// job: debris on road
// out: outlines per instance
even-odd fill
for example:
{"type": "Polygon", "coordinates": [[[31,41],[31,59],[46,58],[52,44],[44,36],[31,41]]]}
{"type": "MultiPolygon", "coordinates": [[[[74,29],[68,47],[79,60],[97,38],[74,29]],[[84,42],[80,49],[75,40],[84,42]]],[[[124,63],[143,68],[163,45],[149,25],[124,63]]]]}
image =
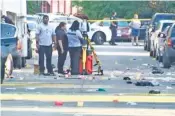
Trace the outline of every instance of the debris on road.
{"type": "Polygon", "coordinates": [[[168,86],[165,88],[170,90],[173,89],[172,87],[168,86]]]}
{"type": "Polygon", "coordinates": [[[55,101],[55,105],[58,106],[63,106],[63,102],[61,101],[55,101]]]}
{"type": "Polygon", "coordinates": [[[6,90],[16,90],[16,88],[6,88],[6,90]]]}
{"type": "Polygon", "coordinates": [[[117,103],[120,102],[116,99],[112,101],[115,103],[117,103]]]}
{"type": "Polygon", "coordinates": [[[152,80],[151,82],[153,86],[159,86],[160,85],[159,82],[155,81],[157,80],[152,80]]]}
{"type": "Polygon", "coordinates": [[[83,101],[78,101],[77,104],[78,107],[83,107],[84,103],[83,101]]]}
{"type": "Polygon", "coordinates": [[[132,84],[132,82],[130,81],[125,82],[128,84],[132,84]]]}
{"type": "Polygon", "coordinates": [[[124,77],[123,80],[131,80],[131,78],[129,77],[124,77]]]}
{"type": "Polygon", "coordinates": [[[134,102],[133,102],[127,102],[127,105],[132,105],[133,106],[138,104],[134,102]]]}
{"type": "Polygon", "coordinates": [[[106,90],[102,88],[100,88],[95,91],[103,92],[106,92],[106,90]]]}
{"type": "Polygon", "coordinates": [[[140,82],[136,82],[135,85],[138,86],[154,86],[151,82],[147,81],[138,81],[140,82]]]}
{"type": "Polygon", "coordinates": [[[152,69],[152,74],[163,74],[165,72],[163,71],[157,67],[153,66],[152,69]]]}
{"type": "Polygon", "coordinates": [[[162,93],[158,90],[151,90],[150,89],[149,94],[159,94],[162,93]]]}
{"type": "Polygon", "coordinates": [[[37,88],[30,87],[28,88],[25,89],[27,90],[35,90],[37,88]]]}
{"type": "Polygon", "coordinates": [[[149,66],[151,64],[141,64],[144,66],[149,66]]]}

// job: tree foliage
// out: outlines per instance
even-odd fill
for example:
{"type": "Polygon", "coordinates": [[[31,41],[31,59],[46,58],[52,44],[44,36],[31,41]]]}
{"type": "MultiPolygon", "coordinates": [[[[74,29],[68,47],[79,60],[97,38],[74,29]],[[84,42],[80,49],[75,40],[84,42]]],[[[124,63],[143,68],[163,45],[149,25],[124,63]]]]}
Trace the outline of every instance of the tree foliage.
{"type": "Polygon", "coordinates": [[[27,1],[27,13],[30,14],[34,14],[40,12],[41,2],[42,1],[27,1]]]}
{"type": "Polygon", "coordinates": [[[124,18],[132,18],[135,13],[139,14],[140,18],[149,18],[156,12],[175,12],[174,6],[175,8],[175,2],[171,1],[73,1],[73,5],[76,6],[81,7],[83,8],[81,12],[86,14],[88,15],[90,19],[101,19],[105,17],[110,17],[113,11],[116,11],[119,17],[124,18]]]}

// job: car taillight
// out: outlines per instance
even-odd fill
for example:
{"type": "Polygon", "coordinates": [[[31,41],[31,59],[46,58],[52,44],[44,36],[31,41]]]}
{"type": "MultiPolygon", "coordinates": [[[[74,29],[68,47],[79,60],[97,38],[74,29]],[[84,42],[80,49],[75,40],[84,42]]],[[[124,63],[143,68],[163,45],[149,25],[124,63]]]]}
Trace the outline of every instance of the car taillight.
{"type": "Polygon", "coordinates": [[[168,46],[171,47],[172,47],[172,42],[171,38],[168,38],[167,43],[168,46]]]}
{"type": "Polygon", "coordinates": [[[16,45],[17,50],[21,50],[22,48],[22,43],[19,39],[17,42],[17,47],[16,45]]]}

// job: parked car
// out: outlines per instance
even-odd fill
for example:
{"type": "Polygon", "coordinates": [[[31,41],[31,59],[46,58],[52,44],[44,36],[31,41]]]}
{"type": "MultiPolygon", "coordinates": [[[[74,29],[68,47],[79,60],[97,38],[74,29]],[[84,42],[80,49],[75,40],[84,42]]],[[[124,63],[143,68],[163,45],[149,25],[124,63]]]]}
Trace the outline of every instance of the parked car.
{"type": "MultiPolygon", "coordinates": [[[[92,42],[95,42],[95,44],[100,45],[104,44],[104,42],[107,42],[111,40],[111,34],[112,36],[111,32],[110,27],[111,22],[109,21],[105,21],[106,20],[102,21],[99,21],[91,24],[91,30],[88,34],[90,39],[91,39],[92,42]]],[[[129,40],[130,42],[131,38],[131,29],[129,27],[129,23],[126,21],[118,21],[118,29],[116,30],[117,32],[117,40],[115,41],[120,40],[129,40]]]]}
{"type": "Polygon", "coordinates": [[[159,21],[162,20],[174,20],[175,18],[175,14],[169,13],[157,13],[152,17],[151,22],[148,29],[147,28],[146,35],[146,39],[144,41],[144,50],[150,51],[151,46],[151,42],[150,38],[153,32],[154,33],[155,32],[155,28],[159,21]]]}
{"type": "MultiPolygon", "coordinates": [[[[158,23],[155,28],[155,32],[153,33],[152,34],[150,38],[151,42],[150,56],[156,57],[157,55],[159,44],[160,40],[159,42],[159,36],[158,38],[159,33],[161,33],[167,26],[171,26],[174,22],[175,24],[175,21],[171,20],[162,20],[159,22],[158,23]]],[[[157,58],[158,60],[158,57],[157,58]]]]}
{"type": "Polygon", "coordinates": [[[175,22],[168,30],[168,32],[166,36],[164,33],[161,33],[159,36],[159,37],[162,36],[166,39],[165,40],[162,51],[161,51],[163,55],[162,56],[162,60],[164,68],[170,68],[172,63],[175,62],[175,22]]]}
{"type": "MultiPolygon", "coordinates": [[[[1,59],[1,83],[2,85],[5,75],[9,76],[11,75],[13,70],[13,58],[18,57],[20,55],[20,51],[19,53],[17,46],[18,48],[17,42],[18,44],[17,33],[17,28],[13,25],[5,23],[0,23],[0,28],[1,26],[0,30],[1,34],[0,38],[1,42],[1,53],[0,51],[1,59]]],[[[14,62],[15,63],[17,64],[19,62],[14,62]]]]}
{"type": "Polygon", "coordinates": [[[158,34],[158,39],[159,37],[158,41],[158,45],[156,53],[156,59],[160,62],[162,62],[163,53],[164,49],[164,45],[166,38],[166,37],[168,34],[168,32],[171,26],[167,26],[162,32],[158,34]]]}

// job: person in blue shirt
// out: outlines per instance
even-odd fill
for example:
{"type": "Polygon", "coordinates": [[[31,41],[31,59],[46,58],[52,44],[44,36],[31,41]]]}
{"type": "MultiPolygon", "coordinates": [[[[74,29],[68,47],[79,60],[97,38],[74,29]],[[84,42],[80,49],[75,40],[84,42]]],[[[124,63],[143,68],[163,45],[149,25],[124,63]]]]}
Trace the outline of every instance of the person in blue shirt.
{"type": "MultiPolygon", "coordinates": [[[[111,41],[109,43],[112,45],[118,45],[114,43],[116,42],[115,41],[117,37],[117,22],[115,21],[111,21],[110,29],[111,29],[112,36],[111,37],[111,41]]],[[[110,19],[111,20],[116,20],[117,18],[117,13],[115,12],[113,12],[113,14],[110,19]]]]}
{"type": "Polygon", "coordinates": [[[78,21],[74,21],[72,25],[68,31],[67,34],[68,40],[68,44],[70,56],[71,64],[71,75],[78,75],[79,73],[79,65],[80,59],[82,48],[81,39],[83,39],[83,37],[79,28],[80,27],[80,23],[78,21]]]}

